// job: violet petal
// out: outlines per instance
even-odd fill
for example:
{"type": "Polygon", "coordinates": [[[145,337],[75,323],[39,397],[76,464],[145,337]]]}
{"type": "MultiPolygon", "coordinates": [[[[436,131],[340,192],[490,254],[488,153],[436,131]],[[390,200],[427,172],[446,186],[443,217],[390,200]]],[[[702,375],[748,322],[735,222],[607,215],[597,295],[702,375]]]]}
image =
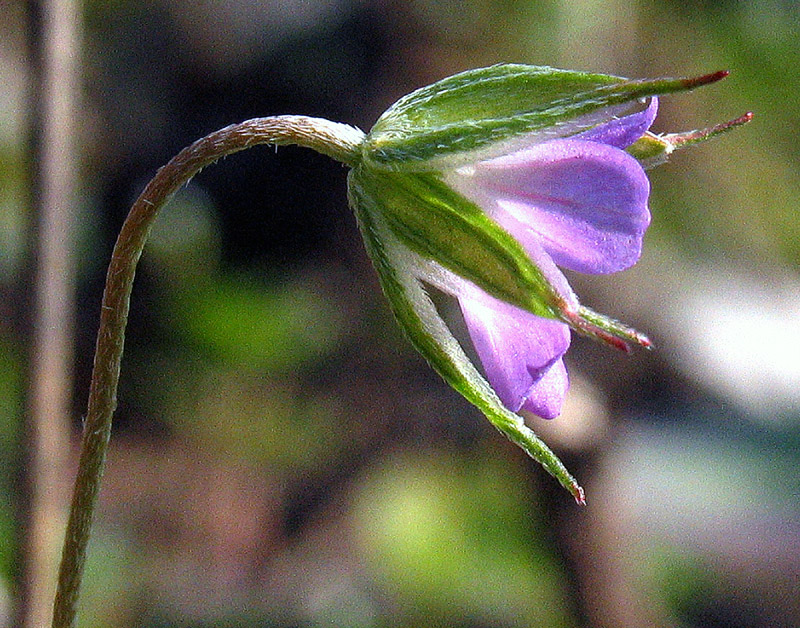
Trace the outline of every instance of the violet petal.
{"type": "Polygon", "coordinates": [[[637,141],[650,127],[653,123],[657,114],[658,106],[658,98],[652,97],[646,109],[629,115],[600,124],[593,128],[575,135],[570,138],[601,143],[623,149],[637,141]]]}
{"type": "Polygon", "coordinates": [[[483,207],[502,224],[501,212],[506,212],[527,229],[536,233],[543,248],[557,264],[572,270],[596,274],[615,272],[633,265],[640,256],[642,238],[651,218],[648,209],[649,181],[639,162],[623,151],[608,145],[571,139],[549,141],[506,156],[482,162],[446,175],[448,182],[463,194],[483,207]]]}
{"type": "Polygon", "coordinates": [[[559,359],[544,372],[541,377],[531,388],[527,399],[521,409],[547,419],[553,419],[560,414],[569,384],[569,378],[563,359],[559,359]]]}
{"type": "Polygon", "coordinates": [[[483,366],[488,380],[505,406],[514,413],[525,407],[550,418],[557,415],[566,392],[568,384],[565,374],[559,375],[561,367],[556,366],[570,345],[570,331],[566,324],[554,320],[542,318],[496,299],[475,288],[459,296],[459,301],[471,339],[483,366]]]}

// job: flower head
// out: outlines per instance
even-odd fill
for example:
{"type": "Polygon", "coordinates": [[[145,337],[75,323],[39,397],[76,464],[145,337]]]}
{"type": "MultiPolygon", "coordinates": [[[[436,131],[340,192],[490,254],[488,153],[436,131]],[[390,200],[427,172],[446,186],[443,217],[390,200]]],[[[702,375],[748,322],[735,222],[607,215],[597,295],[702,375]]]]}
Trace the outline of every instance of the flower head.
{"type": "Polygon", "coordinates": [[[617,77],[516,65],[499,65],[456,75],[419,90],[398,101],[378,121],[362,143],[361,158],[349,175],[349,196],[386,295],[403,330],[444,379],[486,414],[492,423],[537,460],[582,502],[582,490],[556,457],[524,423],[518,412],[525,410],[549,419],[559,414],[569,382],[563,359],[570,342],[570,329],[625,349],[629,343],[650,344],[642,334],[582,306],[558,267],[593,274],[613,273],[633,265],[640,256],[643,236],[649,224],[649,182],[642,166],[662,162],[674,148],[705,139],[747,119],[699,132],[659,137],[648,131],[656,115],[659,95],[690,89],[724,78],[724,72],[693,79],[628,80],[617,77]],[[423,282],[456,296],[488,382],[472,364],[428,298],[423,282]]]}

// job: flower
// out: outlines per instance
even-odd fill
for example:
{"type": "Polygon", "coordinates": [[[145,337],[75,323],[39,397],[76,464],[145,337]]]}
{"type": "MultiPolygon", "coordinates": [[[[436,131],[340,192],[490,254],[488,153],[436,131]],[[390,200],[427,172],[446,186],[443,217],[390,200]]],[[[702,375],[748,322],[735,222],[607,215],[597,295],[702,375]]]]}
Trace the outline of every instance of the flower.
{"type": "MultiPolygon", "coordinates": [[[[640,163],[623,150],[641,138],[656,118],[657,98],[652,98],[646,110],[610,121],[566,139],[554,139],[537,143],[535,133],[530,139],[531,145],[506,155],[456,169],[443,177],[448,184],[484,209],[486,213],[518,240],[552,284],[558,286],[567,303],[578,304],[556,264],[578,272],[601,274],[618,271],[633,265],[640,256],[642,237],[650,221],[648,206],[649,182],[640,163]]],[[[544,318],[503,302],[474,287],[464,288],[458,298],[469,333],[488,379],[505,406],[513,412],[525,410],[545,418],[555,418],[560,412],[569,383],[563,357],[571,342],[567,323],[544,318]]]]}
{"type": "Polygon", "coordinates": [[[360,144],[360,155],[349,160],[348,196],[384,292],[403,331],[436,371],[455,389],[485,414],[492,424],[544,466],[582,504],[584,492],[555,455],[522,420],[520,410],[554,418],[560,411],[569,382],[563,360],[573,330],[626,350],[630,343],[650,346],[645,336],[582,305],[558,267],[595,274],[619,271],[637,262],[650,217],[648,207],[649,183],[642,167],[660,164],[674,149],[704,140],[749,120],[748,116],[702,131],[660,136],[649,133],[658,105],[657,96],[692,89],[724,78],[724,71],[692,79],[634,80],[541,67],[506,64],[461,73],[415,91],[386,110],[360,144]],[[487,375],[484,379],[440,316],[425,290],[426,283],[457,297],[474,346],[487,375]]]}

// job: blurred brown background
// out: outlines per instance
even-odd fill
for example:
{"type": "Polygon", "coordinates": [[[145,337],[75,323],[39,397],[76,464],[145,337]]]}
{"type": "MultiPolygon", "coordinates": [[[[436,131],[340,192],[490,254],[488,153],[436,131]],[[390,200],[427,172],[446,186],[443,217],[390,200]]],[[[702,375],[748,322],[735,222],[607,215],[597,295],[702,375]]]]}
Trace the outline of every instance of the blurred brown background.
{"type": "MultiPolygon", "coordinates": [[[[368,127],[398,96],[457,71],[507,60],[631,76],[692,75],[728,68],[728,80],[693,93],[664,98],[654,131],[678,131],[721,122],[753,109],[757,118],[747,127],[682,153],[651,173],[653,222],[640,264],[611,277],[574,277],[583,302],[648,332],[657,350],[622,356],[578,338],[567,358],[573,383],[564,415],[552,422],[531,418],[531,426],[556,448],[588,491],[583,509],[430,370],[392,322],[346,203],[344,167],[304,149],[256,147],[207,169],[162,212],[146,249],[135,285],[116,422],[80,612],[81,627],[318,627],[719,627],[800,626],[800,451],[800,248],[798,124],[800,120],[800,5],[790,0],[719,1],[475,0],[239,0],[208,2],[118,0],[81,3],[75,60],[78,73],[73,147],[75,192],[63,200],[66,295],[55,303],[57,319],[71,321],[66,349],[72,457],[85,407],[102,282],[114,237],[133,199],[158,167],[191,141],[232,121],[295,112],[368,127]]],[[[0,1],[0,302],[0,584],[0,625],[12,625],[26,577],[24,550],[32,494],[30,420],[37,396],[57,386],[35,370],[40,275],[42,221],[38,203],[47,111],[42,106],[44,5],[0,1]]],[[[443,299],[440,307],[462,334],[455,308],[443,299]]]]}

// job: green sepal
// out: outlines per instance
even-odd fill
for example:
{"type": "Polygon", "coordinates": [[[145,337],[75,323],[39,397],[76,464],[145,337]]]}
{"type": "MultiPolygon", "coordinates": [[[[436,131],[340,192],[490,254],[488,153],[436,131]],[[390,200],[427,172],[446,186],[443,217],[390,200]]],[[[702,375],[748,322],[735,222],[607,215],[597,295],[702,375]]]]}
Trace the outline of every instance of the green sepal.
{"type": "Polygon", "coordinates": [[[368,253],[377,271],[380,283],[399,325],[415,347],[448,384],[484,413],[493,425],[538,462],[566,488],[580,504],[584,503],[584,491],[558,458],[524,422],[523,418],[504,407],[494,391],[474,366],[439,315],[421,283],[408,269],[414,266],[414,252],[405,247],[386,222],[383,204],[377,202],[370,192],[358,185],[350,185],[348,189],[350,202],[358,221],[368,253]]]}
{"type": "Polygon", "coordinates": [[[433,260],[457,275],[471,281],[495,297],[546,318],[560,318],[563,300],[537,266],[533,264],[520,243],[499,226],[479,207],[450,188],[434,173],[420,173],[375,171],[362,164],[350,172],[348,186],[361,196],[369,197],[374,208],[381,213],[390,229],[403,244],[423,258],[433,260]]]}
{"type": "Polygon", "coordinates": [[[418,90],[399,100],[382,115],[367,136],[362,149],[362,158],[375,166],[393,170],[421,170],[439,168],[444,159],[450,165],[476,160],[476,150],[481,159],[493,156],[493,147],[502,152],[505,143],[528,133],[550,129],[558,136],[573,134],[598,123],[590,115],[604,108],[631,103],[647,97],[687,90],[721,79],[726,73],[718,73],[694,79],[678,79],[630,80],[615,76],[562,70],[546,67],[512,64],[502,64],[460,73],[418,90]]]}
{"type": "Polygon", "coordinates": [[[644,167],[651,167],[662,164],[668,157],[674,148],[660,136],[647,131],[644,135],[626,149],[628,153],[641,162],[644,167]]]}

